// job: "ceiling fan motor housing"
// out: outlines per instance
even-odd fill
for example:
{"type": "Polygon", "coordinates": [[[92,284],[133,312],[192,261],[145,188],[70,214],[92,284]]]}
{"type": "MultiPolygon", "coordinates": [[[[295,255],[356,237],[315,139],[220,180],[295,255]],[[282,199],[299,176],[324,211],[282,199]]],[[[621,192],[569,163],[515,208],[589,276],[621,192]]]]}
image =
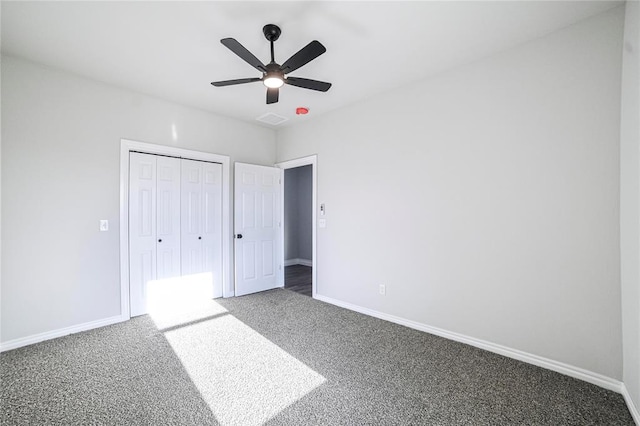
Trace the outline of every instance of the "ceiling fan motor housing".
{"type": "Polygon", "coordinates": [[[284,79],[284,74],[281,69],[280,65],[274,62],[272,62],[266,65],[266,71],[265,75],[268,76],[279,76],[279,77],[284,79]]]}

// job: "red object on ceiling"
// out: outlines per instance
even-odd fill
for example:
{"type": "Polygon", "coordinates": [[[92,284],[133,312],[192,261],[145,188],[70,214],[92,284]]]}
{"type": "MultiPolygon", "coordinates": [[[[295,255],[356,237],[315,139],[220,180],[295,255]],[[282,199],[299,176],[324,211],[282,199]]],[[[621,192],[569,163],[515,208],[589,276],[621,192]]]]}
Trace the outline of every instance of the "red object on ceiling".
{"type": "Polygon", "coordinates": [[[296,114],[299,115],[304,115],[308,113],[309,111],[309,109],[305,107],[297,107],[296,110],[296,114]]]}

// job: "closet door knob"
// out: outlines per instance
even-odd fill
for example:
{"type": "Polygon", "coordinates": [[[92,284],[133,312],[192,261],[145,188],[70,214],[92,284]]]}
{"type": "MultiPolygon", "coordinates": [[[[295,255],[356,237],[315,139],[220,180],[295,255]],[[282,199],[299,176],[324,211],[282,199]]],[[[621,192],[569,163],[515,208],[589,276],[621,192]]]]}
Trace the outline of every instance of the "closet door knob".
{"type": "Polygon", "coordinates": [[[242,234],[237,234],[236,237],[238,239],[242,239],[243,238],[242,234]]]}
{"type": "Polygon", "coordinates": [[[200,236],[197,238],[200,240],[203,238],[200,236]]]}
{"type": "Polygon", "coordinates": [[[161,243],[162,241],[162,239],[158,239],[158,242],[161,243]]]}

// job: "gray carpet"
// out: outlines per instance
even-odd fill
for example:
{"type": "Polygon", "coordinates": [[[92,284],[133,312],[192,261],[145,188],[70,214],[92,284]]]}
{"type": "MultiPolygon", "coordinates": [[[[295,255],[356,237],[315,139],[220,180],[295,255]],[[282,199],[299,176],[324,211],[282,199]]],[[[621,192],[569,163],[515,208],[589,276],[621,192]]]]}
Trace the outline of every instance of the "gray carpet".
{"type": "Polygon", "coordinates": [[[0,423],[4,425],[23,424],[83,424],[286,425],[507,425],[634,425],[621,395],[568,377],[475,348],[332,306],[283,289],[252,295],[216,301],[198,311],[157,319],[146,315],[130,321],[6,352],[0,355],[0,423]]]}

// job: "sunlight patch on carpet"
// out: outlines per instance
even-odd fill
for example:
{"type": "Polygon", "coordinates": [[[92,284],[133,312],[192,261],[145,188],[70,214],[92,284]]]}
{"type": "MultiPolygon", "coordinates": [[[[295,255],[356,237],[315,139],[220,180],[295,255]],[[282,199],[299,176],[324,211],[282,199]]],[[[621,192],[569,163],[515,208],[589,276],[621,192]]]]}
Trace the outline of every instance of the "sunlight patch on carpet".
{"type": "Polygon", "coordinates": [[[262,424],[325,382],[325,378],[231,315],[224,315],[213,319],[165,332],[166,338],[181,361],[185,369],[218,420],[223,425],[258,425],[262,424]]]}
{"type": "Polygon", "coordinates": [[[147,306],[149,314],[159,330],[188,323],[227,312],[227,310],[213,300],[212,279],[212,273],[204,273],[151,281],[147,282],[147,306]]]}

